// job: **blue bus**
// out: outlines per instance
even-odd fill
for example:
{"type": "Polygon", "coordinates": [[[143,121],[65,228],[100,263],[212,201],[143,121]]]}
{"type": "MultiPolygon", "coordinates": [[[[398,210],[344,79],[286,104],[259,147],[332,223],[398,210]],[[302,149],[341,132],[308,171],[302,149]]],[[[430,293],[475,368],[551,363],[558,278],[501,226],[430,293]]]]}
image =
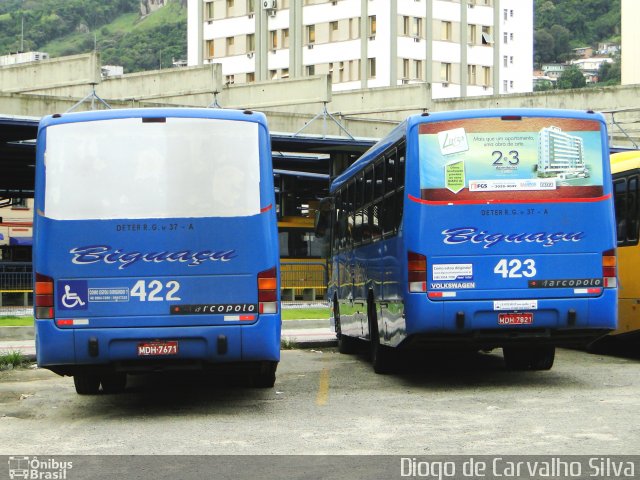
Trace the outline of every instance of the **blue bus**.
{"type": "Polygon", "coordinates": [[[34,259],[36,348],[38,365],[62,375],[73,376],[78,394],[112,393],[124,390],[128,373],[182,369],[245,370],[255,386],[272,388],[280,356],[279,255],[269,132],[264,114],[247,111],[164,108],[111,110],[52,115],[42,119],[38,130],[34,230],[34,259]]]}
{"type": "Polygon", "coordinates": [[[595,112],[529,109],[490,109],[421,114],[409,117],[331,183],[330,196],[321,203],[317,232],[330,231],[331,272],[328,290],[340,352],[351,353],[361,339],[369,342],[374,370],[380,374],[394,368],[398,349],[432,347],[485,349],[502,348],[507,368],[518,370],[547,370],[553,366],[556,346],[583,344],[616,328],[617,275],[615,226],[605,119],[595,112]]]}

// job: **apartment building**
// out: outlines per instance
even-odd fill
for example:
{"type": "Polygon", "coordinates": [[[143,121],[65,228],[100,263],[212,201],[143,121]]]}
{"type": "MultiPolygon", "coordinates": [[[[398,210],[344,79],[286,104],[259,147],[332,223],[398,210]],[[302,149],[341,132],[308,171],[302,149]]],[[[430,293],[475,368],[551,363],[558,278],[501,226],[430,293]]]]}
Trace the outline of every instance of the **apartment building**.
{"type": "Polygon", "coordinates": [[[532,92],[533,22],[533,0],[188,0],[188,65],[220,63],[227,84],[247,83],[323,74],[330,74],[334,91],[391,86],[420,82],[431,83],[433,98],[463,97],[499,93],[532,92]]]}

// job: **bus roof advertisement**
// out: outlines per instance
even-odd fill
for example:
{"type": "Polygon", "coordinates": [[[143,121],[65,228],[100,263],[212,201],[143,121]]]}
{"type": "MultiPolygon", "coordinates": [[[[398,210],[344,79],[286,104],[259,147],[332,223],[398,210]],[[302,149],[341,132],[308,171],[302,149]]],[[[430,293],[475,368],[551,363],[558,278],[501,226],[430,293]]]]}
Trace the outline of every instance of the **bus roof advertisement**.
{"type": "Polygon", "coordinates": [[[424,123],[419,126],[420,187],[422,200],[434,202],[482,203],[489,200],[500,202],[594,198],[602,196],[603,188],[601,125],[598,121],[566,118],[524,117],[508,118],[493,117],[424,123]]]}

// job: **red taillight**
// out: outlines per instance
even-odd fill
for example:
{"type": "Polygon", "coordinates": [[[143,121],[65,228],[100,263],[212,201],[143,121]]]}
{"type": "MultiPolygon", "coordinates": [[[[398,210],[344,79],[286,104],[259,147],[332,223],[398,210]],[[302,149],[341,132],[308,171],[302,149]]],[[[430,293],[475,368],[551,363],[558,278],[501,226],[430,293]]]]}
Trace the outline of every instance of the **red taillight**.
{"type": "Polygon", "coordinates": [[[424,255],[412,252],[408,252],[408,284],[410,292],[426,292],[427,270],[427,261],[424,255]]]}
{"type": "Polygon", "coordinates": [[[36,319],[52,319],[54,316],[54,282],[52,278],[38,273],[35,273],[35,280],[34,290],[35,296],[35,315],[36,319]]]}
{"type": "Polygon", "coordinates": [[[277,292],[277,271],[276,266],[270,269],[259,273],[257,281],[258,285],[258,291],[259,313],[278,313],[277,292]]]}
{"type": "Polygon", "coordinates": [[[603,279],[604,287],[613,288],[617,286],[617,260],[615,248],[607,251],[603,253],[602,259],[602,263],[603,279]]]}

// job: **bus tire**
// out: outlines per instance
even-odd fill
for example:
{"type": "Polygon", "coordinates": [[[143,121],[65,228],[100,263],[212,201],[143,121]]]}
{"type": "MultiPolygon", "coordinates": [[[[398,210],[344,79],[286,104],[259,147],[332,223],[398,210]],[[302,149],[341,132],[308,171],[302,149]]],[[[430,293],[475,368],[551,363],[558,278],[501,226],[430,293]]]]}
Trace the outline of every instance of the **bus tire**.
{"type": "Polygon", "coordinates": [[[251,378],[251,382],[253,387],[258,388],[273,388],[275,383],[276,377],[277,362],[264,362],[260,367],[258,372],[254,373],[251,378]]]}
{"type": "Polygon", "coordinates": [[[112,373],[114,374],[109,374],[102,377],[101,380],[102,389],[105,394],[113,394],[122,393],[126,387],[127,377],[125,373],[112,373]]]}
{"type": "Polygon", "coordinates": [[[81,374],[77,374],[73,376],[75,389],[77,394],[82,395],[93,395],[98,394],[100,385],[100,377],[94,374],[88,374],[85,373],[81,374]]]}
{"type": "Polygon", "coordinates": [[[553,365],[555,357],[555,347],[551,346],[537,346],[535,347],[520,348],[516,347],[503,347],[503,355],[507,369],[515,371],[536,370],[550,370],[553,365]]]}
{"type": "Polygon", "coordinates": [[[396,353],[392,348],[380,344],[376,310],[373,302],[369,301],[368,313],[370,340],[370,357],[374,372],[378,374],[385,374],[392,373],[396,367],[396,353]]]}
{"type": "Polygon", "coordinates": [[[352,354],[357,352],[357,339],[345,335],[341,332],[340,315],[337,300],[334,300],[334,319],[336,327],[336,334],[338,342],[338,349],[339,353],[344,354],[352,354]]]}

